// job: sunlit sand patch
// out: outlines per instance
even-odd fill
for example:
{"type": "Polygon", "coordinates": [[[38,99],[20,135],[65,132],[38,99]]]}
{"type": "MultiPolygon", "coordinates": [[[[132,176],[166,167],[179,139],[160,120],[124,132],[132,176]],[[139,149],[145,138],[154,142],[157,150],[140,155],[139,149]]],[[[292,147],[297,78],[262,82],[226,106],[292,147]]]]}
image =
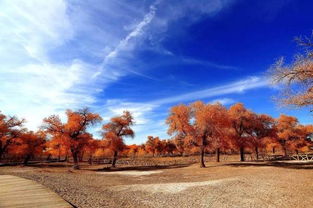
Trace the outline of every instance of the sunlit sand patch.
{"type": "Polygon", "coordinates": [[[161,173],[163,171],[115,171],[113,172],[97,172],[100,174],[104,174],[113,175],[117,174],[118,175],[122,175],[137,176],[143,176],[148,175],[161,173]]]}
{"type": "Polygon", "coordinates": [[[207,181],[197,182],[191,182],[171,183],[151,184],[143,184],[125,185],[121,185],[112,187],[110,188],[114,191],[144,191],[154,193],[172,193],[172,194],[176,193],[181,192],[189,188],[202,186],[215,185],[221,184],[223,183],[233,181],[238,179],[234,178],[226,178],[228,179],[223,179],[207,181]]]}

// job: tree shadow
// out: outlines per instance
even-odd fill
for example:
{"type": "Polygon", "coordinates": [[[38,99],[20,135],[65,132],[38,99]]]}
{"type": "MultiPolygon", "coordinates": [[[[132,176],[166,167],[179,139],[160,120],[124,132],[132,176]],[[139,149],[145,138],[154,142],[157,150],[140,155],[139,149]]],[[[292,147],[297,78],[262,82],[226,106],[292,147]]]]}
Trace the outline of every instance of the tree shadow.
{"type": "Polygon", "coordinates": [[[44,168],[69,168],[73,167],[73,164],[63,163],[39,163],[37,164],[30,164],[26,166],[29,167],[44,168]]]}
{"type": "Polygon", "coordinates": [[[182,168],[190,166],[192,164],[182,164],[178,165],[159,165],[153,166],[136,166],[118,167],[108,167],[96,169],[92,170],[97,172],[101,171],[106,172],[125,171],[149,171],[154,170],[169,169],[182,168]]]}
{"type": "Polygon", "coordinates": [[[241,162],[224,164],[225,166],[240,167],[275,167],[293,169],[313,169],[313,161],[303,162],[299,162],[281,161],[269,161],[265,162],[241,162]]]}

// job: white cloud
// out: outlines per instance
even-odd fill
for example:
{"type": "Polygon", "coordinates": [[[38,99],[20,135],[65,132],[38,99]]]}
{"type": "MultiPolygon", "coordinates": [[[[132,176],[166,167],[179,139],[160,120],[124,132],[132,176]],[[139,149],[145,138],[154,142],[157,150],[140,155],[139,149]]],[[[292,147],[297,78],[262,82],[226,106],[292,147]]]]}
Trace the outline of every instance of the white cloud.
{"type": "MultiPolygon", "coordinates": [[[[82,60],[92,51],[96,53],[107,47],[107,43],[115,44],[113,39],[107,39],[109,32],[106,31],[107,36],[103,38],[104,30],[95,28],[96,15],[91,12],[90,7],[84,7],[84,12],[77,12],[81,6],[61,0],[14,0],[5,0],[0,2],[0,56],[0,96],[1,104],[0,108],[4,113],[14,115],[28,119],[27,127],[34,130],[40,125],[43,118],[52,114],[64,115],[64,110],[68,108],[75,109],[86,106],[92,106],[98,99],[96,94],[103,91],[109,83],[117,81],[119,77],[123,76],[127,73],[120,70],[107,70],[106,73],[92,80],[92,75],[97,69],[94,59],[88,62],[82,60]],[[105,38],[107,42],[98,42],[105,38]],[[74,46],[69,42],[76,42],[74,46]]],[[[85,1],[76,1],[77,4],[85,1]]],[[[92,54],[93,58],[97,56],[92,54]]]]}
{"type": "Polygon", "coordinates": [[[143,20],[138,23],[135,27],[125,38],[121,40],[117,46],[106,56],[104,61],[106,61],[111,58],[114,58],[119,52],[119,51],[124,49],[127,45],[130,40],[138,36],[143,32],[143,28],[151,22],[155,15],[156,11],[156,5],[154,4],[150,6],[150,9],[148,13],[144,16],[143,20]]]}
{"type": "Polygon", "coordinates": [[[212,104],[219,103],[223,105],[226,105],[230,104],[235,103],[235,100],[228,98],[223,98],[219,99],[215,99],[209,102],[212,104]]]}
{"type": "Polygon", "coordinates": [[[268,80],[262,77],[251,77],[249,78],[220,86],[215,87],[197,91],[192,92],[176,96],[169,97],[153,101],[152,103],[158,105],[166,104],[175,103],[186,101],[190,101],[218,96],[234,93],[241,93],[247,90],[263,87],[268,86],[268,80]]]}
{"type": "MultiPolygon", "coordinates": [[[[113,117],[121,115],[126,110],[131,112],[134,118],[135,122],[134,126],[132,127],[135,132],[135,140],[127,139],[124,141],[128,144],[144,142],[149,134],[159,135],[162,131],[165,135],[166,131],[163,127],[165,127],[164,120],[159,121],[154,112],[159,106],[147,103],[130,102],[123,100],[116,99],[114,100],[108,100],[105,105],[96,107],[94,110],[99,113],[102,117],[105,123],[109,121],[113,117]]],[[[100,138],[99,131],[101,127],[97,127],[92,130],[93,134],[100,138]]]]}
{"type": "MultiPolygon", "coordinates": [[[[43,118],[52,114],[58,114],[64,116],[64,110],[68,108],[75,109],[86,106],[91,106],[93,111],[98,112],[107,120],[111,117],[120,114],[124,109],[132,112],[136,121],[135,130],[140,141],[146,139],[147,134],[166,137],[166,127],[164,123],[164,116],[156,112],[165,104],[174,104],[180,102],[213,97],[232,93],[236,93],[255,88],[264,86],[265,82],[259,78],[252,78],[222,86],[166,98],[145,103],[130,102],[123,100],[110,100],[103,105],[103,97],[97,97],[98,93],[104,91],[108,84],[116,82],[122,77],[132,73],[149,79],[153,78],[131,67],[130,62],[134,60],[131,52],[139,47],[141,41],[148,37],[152,39],[156,34],[165,33],[169,23],[191,13],[194,21],[204,14],[214,15],[227,5],[229,1],[219,0],[209,1],[202,1],[198,4],[190,4],[186,1],[177,1],[171,5],[166,1],[162,2],[157,1],[147,8],[141,1],[130,3],[126,1],[104,1],[82,0],[75,1],[55,0],[2,0],[0,4],[0,83],[0,109],[7,114],[13,114],[28,119],[27,127],[35,130],[40,125],[43,118]],[[103,54],[108,54],[105,62],[101,65],[103,54]],[[98,71],[100,67],[102,74],[98,71]]],[[[172,54],[156,43],[155,48],[162,49],[163,53],[172,54]]],[[[231,101],[224,98],[219,101],[226,103],[231,101]]]]}
{"type": "Polygon", "coordinates": [[[39,0],[29,0],[25,1],[21,0],[17,0],[13,1],[9,0],[5,0],[0,3],[1,12],[0,13],[0,26],[3,30],[0,30],[0,42],[1,52],[7,49],[14,49],[12,50],[20,49],[21,53],[26,53],[26,55],[35,59],[44,60],[48,59],[47,54],[48,50],[61,45],[73,36],[74,32],[67,13],[67,4],[62,0],[47,0],[43,1],[39,0]]]}
{"type": "Polygon", "coordinates": [[[227,65],[220,64],[208,61],[199,60],[191,58],[182,58],[181,60],[185,63],[187,64],[200,65],[204,66],[211,67],[219,69],[230,69],[234,70],[238,69],[238,67],[227,65]]]}
{"type": "Polygon", "coordinates": [[[30,64],[15,68],[0,68],[0,81],[3,85],[0,85],[1,108],[4,112],[12,114],[17,114],[22,117],[29,119],[28,127],[35,129],[40,123],[44,116],[49,116],[50,114],[63,112],[66,108],[75,108],[80,107],[83,105],[91,105],[94,101],[94,92],[88,89],[92,86],[87,86],[88,82],[88,74],[90,66],[75,59],[73,62],[67,65],[39,64],[30,64]]]}
{"type": "MultiPolygon", "coordinates": [[[[121,115],[123,111],[128,110],[133,114],[136,123],[134,127],[136,134],[135,140],[126,140],[127,144],[144,142],[149,135],[158,136],[162,138],[168,138],[167,131],[167,126],[165,123],[168,108],[164,108],[164,105],[169,104],[175,105],[179,102],[187,102],[206,98],[223,96],[225,94],[242,93],[248,90],[269,86],[267,80],[261,77],[249,77],[249,78],[220,86],[199,91],[192,92],[177,96],[165,98],[160,100],[156,100],[144,103],[136,102],[130,102],[123,100],[110,100],[103,106],[98,110],[107,122],[111,117],[121,115]],[[162,114],[158,113],[162,111],[162,114]]],[[[227,98],[216,98],[208,103],[214,103],[218,102],[224,105],[231,104],[235,102],[233,99],[227,98]]]]}
{"type": "Polygon", "coordinates": [[[137,125],[141,125],[146,124],[151,121],[146,117],[146,113],[151,113],[157,106],[152,104],[146,103],[126,102],[122,100],[108,100],[104,106],[103,107],[101,106],[103,116],[104,120],[108,120],[112,117],[115,116],[120,115],[126,110],[131,112],[134,117],[135,120],[137,125]]]}

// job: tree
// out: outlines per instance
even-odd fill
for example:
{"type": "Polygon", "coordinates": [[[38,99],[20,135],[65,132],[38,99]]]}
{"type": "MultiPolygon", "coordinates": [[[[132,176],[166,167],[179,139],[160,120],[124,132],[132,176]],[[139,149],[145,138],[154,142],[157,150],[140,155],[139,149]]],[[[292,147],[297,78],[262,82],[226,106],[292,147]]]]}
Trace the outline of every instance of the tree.
{"type": "Polygon", "coordinates": [[[5,115],[0,112],[0,161],[10,146],[14,144],[14,140],[24,131],[26,131],[21,128],[25,121],[23,120],[24,119],[20,120],[14,116],[13,117],[9,117],[5,115]]]}
{"type": "Polygon", "coordinates": [[[90,163],[88,164],[92,164],[93,162],[93,157],[95,154],[97,150],[100,146],[100,141],[95,139],[90,139],[92,140],[89,140],[87,145],[84,148],[85,152],[87,152],[89,156],[88,162],[90,163]]]}
{"type": "Polygon", "coordinates": [[[276,135],[276,133],[275,120],[271,117],[265,114],[256,114],[255,116],[254,114],[254,119],[252,122],[252,128],[250,133],[253,137],[252,141],[251,139],[252,144],[254,147],[256,155],[256,158],[258,161],[259,157],[259,148],[263,146],[264,143],[262,141],[264,138],[269,137],[275,137],[276,135]]]}
{"type": "Polygon", "coordinates": [[[163,150],[163,145],[160,139],[159,138],[159,137],[148,136],[147,139],[145,146],[147,151],[151,153],[152,153],[153,158],[158,152],[160,154],[163,150]]]}
{"type": "Polygon", "coordinates": [[[290,142],[289,143],[288,148],[293,151],[297,154],[301,151],[304,152],[309,151],[309,146],[311,146],[311,142],[312,141],[308,140],[308,136],[313,132],[313,126],[311,125],[298,125],[296,128],[296,132],[297,136],[293,138],[294,139],[290,142]]]}
{"type": "Polygon", "coordinates": [[[304,106],[311,106],[313,103],[313,41],[313,33],[311,37],[296,38],[298,45],[302,46],[305,52],[299,55],[296,55],[292,63],[286,65],[283,58],[280,59],[269,69],[272,80],[273,84],[283,84],[283,89],[282,94],[279,99],[280,103],[285,105],[304,106]]]}
{"type": "Polygon", "coordinates": [[[139,151],[140,147],[138,145],[134,144],[132,145],[127,146],[129,151],[128,150],[128,155],[133,157],[134,159],[135,157],[139,151]]]}
{"type": "Polygon", "coordinates": [[[167,155],[173,155],[174,151],[178,150],[177,149],[175,144],[172,140],[168,139],[169,140],[163,140],[164,144],[163,145],[164,151],[165,151],[167,155]]]}
{"type": "Polygon", "coordinates": [[[117,117],[111,118],[110,122],[102,126],[103,132],[103,138],[105,141],[108,148],[113,152],[112,167],[115,167],[118,155],[118,153],[124,149],[125,148],[124,137],[134,137],[134,132],[131,128],[130,126],[134,125],[134,120],[130,112],[126,111],[124,111],[122,115],[117,117]]]}
{"type": "Polygon", "coordinates": [[[251,130],[253,126],[253,123],[255,119],[255,115],[250,111],[246,109],[242,103],[238,103],[233,105],[232,105],[229,110],[229,116],[231,120],[231,125],[234,131],[234,139],[236,144],[239,149],[240,153],[240,161],[245,161],[244,153],[245,149],[245,148],[251,144],[251,130]]]}
{"type": "Polygon", "coordinates": [[[66,160],[67,155],[69,151],[70,145],[68,142],[69,141],[62,138],[64,137],[60,136],[53,136],[52,139],[46,142],[46,154],[48,154],[48,158],[50,158],[50,156],[57,157],[59,162],[60,160],[61,162],[61,156],[64,156],[66,160]]]}
{"type": "Polygon", "coordinates": [[[266,137],[261,140],[262,145],[265,149],[267,152],[271,152],[271,154],[275,154],[277,149],[281,147],[280,142],[279,144],[279,140],[277,136],[277,135],[273,137],[266,137]]]}
{"type": "MultiPolygon", "coordinates": [[[[223,128],[220,129],[221,133],[216,136],[211,142],[211,146],[212,150],[215,150],[216,160],[216,162],[220,162],[220,157],[221,151],[225,151],[231,149],[233,146],[234,141],[233,140],[233,132],[231,128],[228,125],[223,128]]],[[[230,122],[231,121],[227,118],[229,117],[224,117],[229,120],[226,122],[230,122]]]]}
{"type": "Polygon", "coordinates": [[[20,134],[18,138],[16,140],[12,149],[15,155],[23,156],[24,160],[24,165],[28,165],[29,160],[41,154],[42,154],[43,151],[45,147],[46,139],[45,133],[40,131],[36,132],[30,131],[29,132],[25,132],[20,134]]]}
{"type": "Polygon", "coordinates": [[[199,148],[200,156],[200,166],[201,168],[205,167],[204,159],[205,149],[209,144],[210,140],[211,142],[215,139],[221,137],[222,133],[222,129],[227,125],[227,111],[222,105],[218,104],[205,104],[200,101],[198,101],[188,106],[184,105],[180,105],[172,107],[170,114],[166,122],[169,126],[168,133],[171,135],[180,136],[186,140],[186,143],[199,148]]]}
{"type": "Polygon", "coordinates": [[[42,127],[45,132],[55,137],[61,137],[69,146],[74,162],[73,169],[79,169],[79,163],[78,165],[79,156],[82,152],[83,149],[88,143],[92,138],[92,135],[87,132],[87,128],[101,121],[101,117],[97,114],[91,113],[86,107],[85,109],[81,109],[77,111],[73,111],[69,110],[66,111],[67,119],[67,123],[62,123],[59,117],[55,115],[49,117],[44,119],[44,122],[42,127]]]}
{"type": "Polygon", "coordinates": [[[180,156],[184,156],[183,155],[185,151],[186,146],[184,140],[184,138],[180,135],[178,135],[174,137],[173,140],[174,143],[176,147],[176,150],[179,152],[180,156]]]}
{"type": "Polygon", "coordinates": [[[284,155],[287,156],[288,154],[288,147],[291,143],[299,138],[299,132],[297,128],[298,124],[298,122],[297,118],[290,116],[284,115],[280,115],[280,116],[277,120],[277,131],[278,141],[282,147],[284,152],[284,155]]]}

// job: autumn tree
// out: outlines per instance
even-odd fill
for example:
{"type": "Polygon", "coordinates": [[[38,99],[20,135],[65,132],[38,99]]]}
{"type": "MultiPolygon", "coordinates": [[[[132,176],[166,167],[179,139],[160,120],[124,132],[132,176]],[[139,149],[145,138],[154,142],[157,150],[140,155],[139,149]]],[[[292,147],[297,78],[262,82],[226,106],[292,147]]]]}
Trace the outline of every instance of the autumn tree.
{"type": "Polygon", "coordinates": [[[39,132],[27,131],[29,132],[25,132],[21,133],[14,143],[14,145],[11,151],[14,155],[18,155],[24,158],[23,165],[28,165],[29,160],[38,156],[42,154],[45,147],[46,140],[46,136],[44,132],[38,131],[39,132]]]}
{"type": "Polygon", "coordinates": [[[309,141],[308,136],[312,134],[313,130],[313,126],[311,125],[298,125],[296,128],[297,137],[293,137],[295,138],[290,142],[288,146],[290,150],[295,152],[297,155],[299,152],[300,151],[305,152],[309,151],[309,148],[312,144],[310,140],[309,141]]]}
{"type": "Polygon", "coordinates": [[[146,150],[150,153],[152,153],[153,158],[156,154],[157,153],[161,153],[163,149],[163,145],[159,137],[148,136],[145,145],[146,150]]]}
{"type": "Polygon", "coordinates": [[[7,151],[10,146],[14,144],[14,140],[24,131],[22,128],[23,123],[25,122],[24,120],[20,120],[14,116],[13,117],[7,116],[3,114],[0,111],[0,160],[1,160],[3,156],[7,151]]]}
{"type": "Polygon", "coordinates": [[[276,134],[276,136],[270,137],[266,137],[261,140],[261,144],[265,149],[266,152],[271,152],[271,154],[276,154],[276,150],[281,147],[280,142],[279,144],[279,139],[276,134]]]}
{"type": "Polygon", "coordinates": [[[140,147],[138,145],[134,144],[133,145],[129,145],[127,146],[128,150],[129,156],[132,156],[134,158],[137,154],[139,151],[140,147]]]}
{"type": "Polygon", "coordinates": [[[164,152],[168,155],[173,155],[174,151],[178,150],[177,149],[175,144],[172,140],[168,139],[169,140],[163,140],[163,145],[162,145],[164,149],[164,152]]]}
{"type": "Polygon", "coordinates": [[[61,156],[62,156],[66,157],[63,159],[66,159],[69,151],[70,145],[69,141],[65,139],[61,136],[55,136],[49,139],[46,143],[46,153],[48,156],[48,158],[52,157],[50,156],[57,157],[58,161],[61,161],[61,156]]]}
{"type": "Polygon", "coordinates": [[[272,80],[274,84],[281,84],[283,89],[279,99],[280,103],[289,105],[300,106],[311,106],[313,103],[313,41],[313,33],[311,37],[295,38],[299,46],[303,47],[304,52],[295,56],[294,60],[289,64],[284,64],[284,58],[279,59],[270,69],[270,73],[272,80]]]}
{"type": "Polygon", "coordinates": [[[122,151],[125,147],[124,138],[127,137],[134,137],[134,131],[130,127],[134,124],[134,120],[130,112],[126,111],[125,110],[121,116],[119,116],[111,118],[110,122],[102,126],[103,132],[103,138],[105,141],[107,146],[113,153],[112,163],[112,167],[115,167],[118,155],[118,153],[122,151]]]}
{"type": "Polygon", "coordinates": [[[89,158],[88,160],[89,164],[92,164],[93,162],[93,158],[97,150],[101,145],[99,140],[94,139],[90,139],[87,144],[84,148],[85,151],[83,152],[86,152],[89,158]]]}
{"type": "Polygon", "coordinates": [[[73,169],[79,169],[78,160],[79,162],[79,156],[82,152],[83,149],[88,143],[92,138],[91,134],[87,132],[87,128],[101,121],[101,117],[97,114],[91,113],[87,108],[81,109],[77,111],[73,111],[69,110],[66,111],[67,118],[67,122],[63,124],[59,116],[53,115],[49,117],[44,119],[44,122],[42,128],[45,132],[53,137],[61,137],[69,146],[74,162],[73,169]]]}
{"type": "Polygon", "coordinates": [[[140,156],[143,156],[147,154],[147,152],[145,144],[141,144],[140,146],[139,144],[138,153],[136,153],[140,156]]]}
{"type": "Polygon", "coordinates": [[[172,140],[176,147],[176,150],[179,152],[180,156],[183,156],[184,152],[185,152],[186,146],[184,139],[185,138],[181,136],[183,135],[176,135],[172,140]]]}
{"type": "Polygon", "coordinates": [[[299,138],[299,135],[298,122],[297,118],[290,116],[284,115],[282,114],[277,120],[277,132],[278,140],[282,148],[283,148],[284,154],[286,157],[288,154],[288,147],[291,143],[299,138]]]}
{"type": "MultiPolygon", "coordinates": [[[[234,137],[232,129],[229,127],[229,123],[223,128],[221,128],[221,133],[217,134],[217,136],[211,140],[211,146],[210,148],[215,151],[216,158],[216,162],[220,162],[220,156],[222,151],[225,152],[228,150],[232,149],[234,146],[233,135],[234,137]]],[[[224,118],[229,120],[226,122],[230,122],[230,121],[227,116],[224,118]]]]}
{"type": "Polygon", "coordinates": [[[255,115],[251,117],[253,119],[252,124],[251,132],[248,133],[253,136],[252,137],[251,142],[256,154],[256,158],[258,161],[259,157],[259,148],[263,146],[264,142],[262,140],[265,138],[269,138],[274,137],[276,136],[276,132],[275,121],[273,118],[268,115],[264,114],[255,114],[255,115]]]}
{"type": "Polygon", "coordinates": [[[186,141],[188,143],[199,148],[200,156],[200,167],[205,167],[204,159],[205,149],[214,138],[218,138],[222,134],[222,130],[227,124],[227,117],[225,113],[227,113],[226,109],[222,105],[218,104],[205,104],[200,101],[198,101],[188,106],[186,105],[181,105],[175,106],[171,108],[170,114],[166,122],[169,126],[168,134],[172,135],[179,136],[183,137],[186,141]]]}
{"type": "Polygon", "coordinates": [[[253,123],[255,119],[255,114],[252,112],[246,109],[242,103],[238,103],[233,105],[229,108],[229,116],[231,120],[231,125],[234,131],[234,139],[236,144],[239,149],[240,153],[240,161],[245,161],[244,152],[246,147],[250,145],[251,143],[251,130],[253,126],[253,123]]]}

